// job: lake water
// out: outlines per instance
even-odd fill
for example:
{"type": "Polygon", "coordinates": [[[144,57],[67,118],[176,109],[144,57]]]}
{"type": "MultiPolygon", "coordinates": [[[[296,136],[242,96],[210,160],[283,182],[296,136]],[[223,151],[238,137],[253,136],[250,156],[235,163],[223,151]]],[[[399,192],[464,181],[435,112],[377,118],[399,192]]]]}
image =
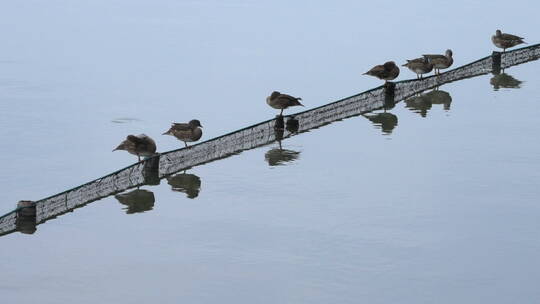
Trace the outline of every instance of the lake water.
{"type": "MultiPolygon", "coordinates": [[[[445,85],[430,95],[437,95],[442,104],[431,104],[420,98],[398,103],[382,127],[360,115],[272,144],[187,170],[151,186],[112,196],[40,225],[34,235],[15,233],[0,237],[0,296],[10,303],[360,303],[534,303],[540,301],[539,219],[540,147],[538,141],[540,106],[540,62],[536,61],[506,69],[507,76],[486,75],[445,85]]],[[[111,150],[128,134],[145,133],[156,139],[160,153],[180,147],[182,143],[162,134],[172,121],[202,120],[205,140],[273,117],[278,113],[266,105],[264,99],[274,89],[302,97],[308,109],[381,85],[377,79],[360,75],[374,65],[390,59],[400,63],[424,53],[440,53],[452,47],[456,67],[485,56],[495,50],[489,38],[497,28],[524,36],[530,44],[540,41],[537,2],[513,1],[518,9],[510,10],[508,2],[495,1],[486,6],[467,2],[355,3],[219,1],[54,1],[5,1],[0,4],[0,36],[4,38],[0,54],[0,188],[0,214],[12,210],[19,199],[38,200],[134,163],[135,156],[111,150]]],[[[402,69],[399,79],[413,78],[412,72],[402,69]]]]}

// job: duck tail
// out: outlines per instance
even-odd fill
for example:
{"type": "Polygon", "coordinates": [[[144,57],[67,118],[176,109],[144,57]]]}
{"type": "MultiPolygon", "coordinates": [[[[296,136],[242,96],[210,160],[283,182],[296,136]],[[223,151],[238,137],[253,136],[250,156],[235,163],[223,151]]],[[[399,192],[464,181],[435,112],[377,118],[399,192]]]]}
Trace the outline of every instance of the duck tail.
{"type": "Polygon", "coordinates": [[[294,103],[293,105],[296,106],[305,106],[303,104],[298,101],[298,100],[302,100],[301,99],[297,99],[294,103]]]}

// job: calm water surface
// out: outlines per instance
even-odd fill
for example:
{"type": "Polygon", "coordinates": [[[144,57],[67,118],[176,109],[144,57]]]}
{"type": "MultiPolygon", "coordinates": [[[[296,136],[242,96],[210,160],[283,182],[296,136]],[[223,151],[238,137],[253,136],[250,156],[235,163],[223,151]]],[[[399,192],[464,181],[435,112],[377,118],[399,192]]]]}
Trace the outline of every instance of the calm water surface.
{"type": "MultiPolygon", "coordinates": [[[[388,114],[353,117],[276,143],[189,170],[163,180],[159,186],[147,186],[98,201],[40,226],[34,235],[15,233],[0,238],[0,292],[2,300],[14,303],[179,303],[534,303],[540,301],[539,225],[540,146],[538,142],[540,107],[539,61],[507,69],[503,75],[487,75],[453,83],[398,104],[388,114]]],[[[540,40],[534,2],[516,3],[530,10],[507,10],[508,2],[495,2],[488,7],[468,3],[366,4],[262,4],[257,2],[97,1],[90,3],[56,0],[44,4],[38,1],[5,1],[0,4],[0,33],[5,40],[0,52],[0,113],[1,213],[11,210],[19,199],[41,199],[131,164],[136,158],[126,153],[110,152],[127,134],[143,132],[155,138],[160,152],[180,147],[182,143],[161,135],[172,121],[202,120],[205,140],[276,115],[263,100],[274,89],[301,96],[310,108],[380,85],[377,80],[359,75],[373,65],[391,58],[399,63],[419,55],[453,49],[457,66],[487,55],[493,50],[489,37],[498,28],[525,36],[531,44],[540,40]],[[390,19],[382,24],[377,17],[384,11],[390,19]],[[431,13],[442,6],[446,14],[431,13]]],[[[403,69],[399,79],[412,78],[412,73],[403,69]]]]}

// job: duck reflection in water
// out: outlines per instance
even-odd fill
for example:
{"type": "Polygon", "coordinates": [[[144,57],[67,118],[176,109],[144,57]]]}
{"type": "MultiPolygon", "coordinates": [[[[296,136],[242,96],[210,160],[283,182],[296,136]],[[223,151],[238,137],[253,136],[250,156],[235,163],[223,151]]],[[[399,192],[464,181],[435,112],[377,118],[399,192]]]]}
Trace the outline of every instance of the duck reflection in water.
{"type": "Polygon", "coordinates": [[[126,214],[140,213],[152,210],[154,206],[155,200],[154,193],[150,191],[142,189],[138,189],[125,193],[115,195],[115,198],[122,204],[126,206],[126,214]]]}
{"type": "Polygon", "coordinates": [[[186,194],[188,198],[192,199],[196,198],[199,194],[201,185],[201,179],[197,175],[191,174],[186,174],[184,170],[184,173],[180,173],[173,176],[168,176],[167,179],[168,183],[171,187],[173,191],[181,192],[186,194]]]}
{"type": "Polygon", "coordinates": [[[419,113],[422,117],[426,117],[428,112],[432,107],[433,104],[442,104],[445,111],[449,111],[452,101],[451,95],[447,92],[437,88],[426,93],[411,97],[405,100],[405,107],[410,109],[414,112],[419,113]]]}
{"type": "Polygon", "coordinates": [[[398,117],[392,113],[386,112],[380,113],[375,113],[363,115],[366,118],[372,122],[376,129],[381,129],[384,135],[390,135],[395,127],[398,125],[398,117]]]}
{"type": "MultiPolygon", "coordinates": [[[[265,154],[265,159],[269,166],[276,166],[285,165],[298,159],[301,152],[285,149],[283,149],[281,142],[283,138],[284,129],[276,129],[275,132],[276,139],[278,143],[278,147],[268,150],[265,154]]],[[[286,127],[289,127],[286,129],[292,133],[291,129],[292,130],[298,131],[298,125],[294,118],[292,122],[287,121],[286,127]]]]}
{"type": "Polygon", "coordinates": [[[497,91],[501,88],[521,88],[522,81],[516,79],[512,76],[503,72],[501,74],[499,70],[499,73],[494,72],[494,76],[490,79],[490,83],[493,87],[494,90],[497,91]]]}

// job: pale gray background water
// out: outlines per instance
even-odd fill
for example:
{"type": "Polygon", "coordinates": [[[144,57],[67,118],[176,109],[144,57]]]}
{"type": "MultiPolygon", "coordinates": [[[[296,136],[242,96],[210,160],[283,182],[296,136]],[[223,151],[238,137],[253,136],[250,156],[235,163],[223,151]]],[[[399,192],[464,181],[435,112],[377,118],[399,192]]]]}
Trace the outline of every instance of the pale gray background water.
{"type": "MultiPolygon", "coordinates": [[[[442,87],[453,99],[449,112],[434,104],[425,119],[399,104],[392,111],[400,120],[392,135],[382,135],[365,117],[354,117],[284,141],[283,147],[300,153],[298,159],[285,166],[269,167],[264,156],[275,144],[189,170],[201,179],[200,196],[189,200],[184,193],[174,192],[164,179],[159,186],[143,187],[156,195],[152,211],[127,215],[124,207],[113,196],[39,226],[35,235],[13,234],[0,238],[0,295],[4,301],[16,303],[149,303],[359,303],[532,303],[540,301],[539,218],[540,147],[538,143],[540,88],[537,61],[506,70],[508,74],[524,82],[521,89],[492,90],[489,74],[442,87]]],[[[274,88],[302,97],[309,108],[372,88],[381,83],[360,73],[390,58],[399,63],[422,54],[454,49],[456,67],[487,55],[494,49],[489,38],[497,28],[524,36],[530,44],[540,41],[536,1],[472,3],[462,1],[398,3],[311,2],[127,1],[62,1],[4,1],[0,3],[0,114],[1,212],[11,210],[19,199],[40,199],[131,164],[136,158],[123,152],[110,152],[127,134],[143,132],[157,139],[159,152],[181,146],[172,138],[159,135],[173,122],[197,118],[204,122],[204,140],[272,117],[276,114],[263,101],[274,88]]],[[[403,70],[399,80],[413,77],[411,72],[403,70]]]]}

